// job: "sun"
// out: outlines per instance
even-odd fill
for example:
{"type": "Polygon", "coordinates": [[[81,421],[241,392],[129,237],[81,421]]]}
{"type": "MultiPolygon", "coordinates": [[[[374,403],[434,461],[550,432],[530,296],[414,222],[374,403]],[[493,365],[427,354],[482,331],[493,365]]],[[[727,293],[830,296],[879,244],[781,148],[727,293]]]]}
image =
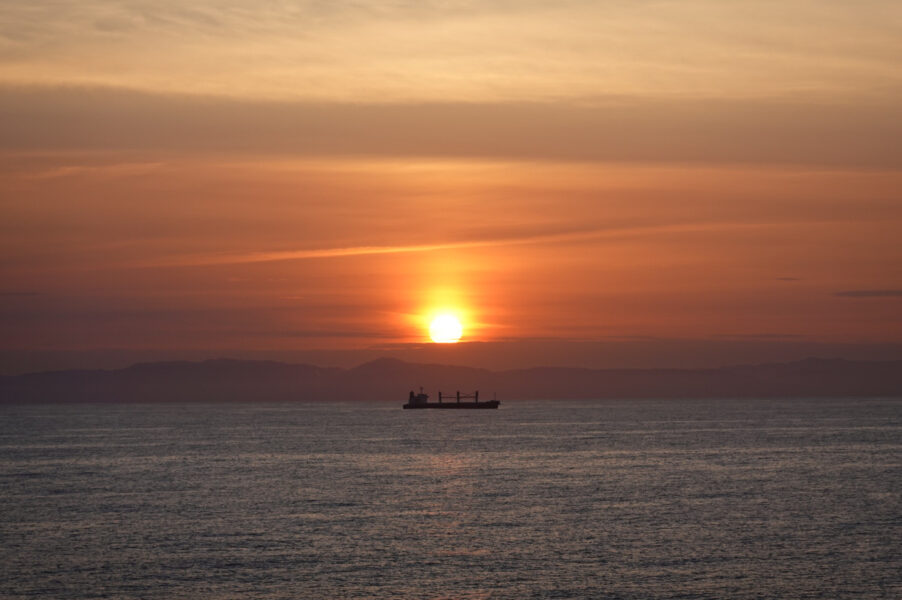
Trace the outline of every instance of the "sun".
{"type": "Polygon", "coordinates": [[[463,332],[463,328],[459,320],[456,316],[449,314],[442,314],[435,317],[430,324],[429,331],[431,339],[437,343],[457,343],[461,337],[463,332]]]}

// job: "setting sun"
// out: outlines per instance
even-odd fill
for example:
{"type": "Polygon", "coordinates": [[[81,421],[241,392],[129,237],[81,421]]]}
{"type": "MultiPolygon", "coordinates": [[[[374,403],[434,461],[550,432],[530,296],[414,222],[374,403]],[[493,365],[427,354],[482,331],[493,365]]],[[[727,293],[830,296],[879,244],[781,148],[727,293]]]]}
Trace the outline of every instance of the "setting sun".
{"type": "Polygon", "coordinates": [[[453,315],[447,314],[437,315],[432,321],[429,330],[431,339],[437,343],[454,343],[458,342],[462,335],[463,329],[459,319],[453,315]]]}

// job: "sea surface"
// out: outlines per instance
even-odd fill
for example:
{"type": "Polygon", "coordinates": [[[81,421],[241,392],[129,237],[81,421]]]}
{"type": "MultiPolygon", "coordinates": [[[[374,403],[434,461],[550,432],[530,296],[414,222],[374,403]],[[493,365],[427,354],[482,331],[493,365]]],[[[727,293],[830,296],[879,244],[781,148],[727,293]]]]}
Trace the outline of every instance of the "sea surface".
{"type": "Polygon", "coordinates": [[[902,399],[807,400],[504,402],[498,411],[403,411],[398,404],[58,405],[0,406],[0,598],[234,599],[243,598],[753,598],[902,599],[902,399]]]}

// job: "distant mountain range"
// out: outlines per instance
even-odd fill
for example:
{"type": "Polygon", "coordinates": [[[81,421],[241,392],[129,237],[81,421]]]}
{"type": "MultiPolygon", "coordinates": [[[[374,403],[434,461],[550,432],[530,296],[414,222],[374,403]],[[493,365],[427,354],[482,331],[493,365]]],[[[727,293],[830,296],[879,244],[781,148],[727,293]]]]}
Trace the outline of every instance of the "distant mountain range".
{"type": "Polygon", "coordinates": [[[500,371],[446,365],[409,363],[394,359],[380,359],[349,369],[320,367],[302,364],[222,359],[199,362],[163,362],[138,364],[120,370],[69,370],[0,377],[0,403],[25,402],[130,402],[341,401],[405,401],[410,390],[423,386],[428,393],[480,390],[482,398],[490,399],[495,392],[500,400],[537,399],[669,398],[902,396],[902,361],[870,362],[812,358],[796,362],[701,369],[628,369],[606,370],[548,367],[500,371]]]}

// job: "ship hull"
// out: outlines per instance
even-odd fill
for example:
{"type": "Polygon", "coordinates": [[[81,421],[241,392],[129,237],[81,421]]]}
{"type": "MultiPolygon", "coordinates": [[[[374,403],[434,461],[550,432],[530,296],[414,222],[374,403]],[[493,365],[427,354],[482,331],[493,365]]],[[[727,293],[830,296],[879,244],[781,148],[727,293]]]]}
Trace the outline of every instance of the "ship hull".
{"type": "Polygon", "coordinates": [[[501,401],[493,400],[482,402],[458,402],[430,403],[418,403],[412,404],[408,403],[403,405],[403,409],[497,409],[501,401]]]}

